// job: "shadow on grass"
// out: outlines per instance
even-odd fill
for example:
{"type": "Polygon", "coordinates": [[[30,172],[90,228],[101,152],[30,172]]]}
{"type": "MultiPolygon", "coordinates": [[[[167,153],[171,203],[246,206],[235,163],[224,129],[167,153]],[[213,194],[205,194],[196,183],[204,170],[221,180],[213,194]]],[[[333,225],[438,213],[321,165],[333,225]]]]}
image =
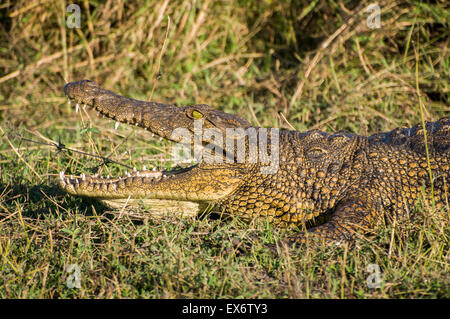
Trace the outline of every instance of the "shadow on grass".
{"type": "MultiPolygon", "coordinates": [[[[39,185],[17,184],[12,185],[0,183],[1,204],[11,212],[18,211],[20,208],[22,216],[34,219],[38,219],[50,213],[67,210],[72,210],[76,208],[82,214],[88,216],[93,215],[92,206],[98,214],[106,213],[109,209],[100,202],[89,198],[69,196],[57,185],[39,185]]],[[[2,213],[0,220],[5,217],[2,213]]]]}

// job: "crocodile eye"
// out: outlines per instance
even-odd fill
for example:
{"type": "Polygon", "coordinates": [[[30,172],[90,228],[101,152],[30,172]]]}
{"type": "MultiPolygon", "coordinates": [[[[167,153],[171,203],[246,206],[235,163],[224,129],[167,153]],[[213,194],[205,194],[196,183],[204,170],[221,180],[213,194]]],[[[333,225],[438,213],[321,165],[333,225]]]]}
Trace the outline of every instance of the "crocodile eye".
{"type": "Polygon", "coordinates": [[[309,148],[311,149],[306,150],[305,155],[307,159],[314,160],[318,160],[320,159],[328,153],[324,150],[320,148],[316,147],[309,148]]]}
{"type": "Polygon", "coordinates": [[[203,118],[203,114],[198,111],[194,110],[192,112],[192,117],[195,119],[199,119],[203,118]]]}

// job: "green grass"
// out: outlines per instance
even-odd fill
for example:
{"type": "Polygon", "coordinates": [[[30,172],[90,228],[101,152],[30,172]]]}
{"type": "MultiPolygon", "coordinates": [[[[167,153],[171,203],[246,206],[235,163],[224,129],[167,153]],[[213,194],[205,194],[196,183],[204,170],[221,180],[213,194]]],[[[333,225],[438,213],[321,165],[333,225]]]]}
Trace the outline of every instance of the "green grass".
{"type": "Polygon", "coordinates": [[[449,114],[450,74],[448,8],[445,2],[419,1],[408,4],[402,2],[380,1],[382,29],[367,29],[367,13],[349,14],[353,8],[348,2],[320,1],[292,6],[289,1],[199,1],[196,8],[181,2],[148,1],[145,8],[132,1],[107,7],[97,2],[82,6],[81,29],[64,28],[64,8],[51,2],[29,7],[25,0],[1,9],[0,52],[0,298],[381,298],[449,298],[449,210],[436,211],[431,207],[421,207],[411,216],[391,218],[355,244],[300,247],[274,255],[268,247],[286,236],[286,231],[272,228],[262,220],[247,224],[236,218],[222,219],[210,213],[192,220],[174,216],[156,221],[143,213],[113,212],[95,202],[66,195],[55,185],[61,169],[68,174],[95,173],[115,175],[124,173],[126,168],[116,164],[102,166],[100,160],[69,151],[59,152],[54,147],[28,142],[20,137],[48,143],[60,141],[70,148],[108,157],[129,166],[170,166],[170,145],[138,129],[123,125],[115,132],[114,124],[90,112],[77,114],[67,104],[61,88],[68,81],[89,78],[118,93],[136,98],[181,104],[204,103],[244,117],[256,125],[289,128],[279,112],[297,129],[347,130],[361,134],[369,134],[421,122],[421,102],[424,120],[433,120],[449,114]],[[378,264],[383,275],[380,288],[368,288],[369,264],[378,264]],[[78,264],[81,273],[80,288],[68,288],[71,274],[66,271],[69,264],[78,264]],[[344,22],[349,25],[332,40],[328,41],[344,22]]]}

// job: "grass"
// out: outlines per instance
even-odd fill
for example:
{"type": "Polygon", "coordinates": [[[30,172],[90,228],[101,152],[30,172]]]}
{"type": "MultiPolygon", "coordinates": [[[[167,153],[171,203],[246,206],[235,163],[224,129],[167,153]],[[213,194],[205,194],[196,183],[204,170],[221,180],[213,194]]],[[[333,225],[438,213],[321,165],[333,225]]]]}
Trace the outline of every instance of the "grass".
{"type": "Polygon", "coordinates": [[[110,211],[98,203],[64,194],[56,186],[57,174],[64,169],[67,174],[94,173],[117,175],[126,169],[116,164],[104,166],[100,160],[71,151],[59,152],[54,147],[25,141],[22,137],[45,143],[60,142],[73,149],[105,156],[128,166],[170,166],[170,145],[138,129],[124,126],[115,131],[114,124],[91,113],[76,113],[67,104],[61,88],[67,81],[89,78],[118,93],[136,98],[182,104],[205,103],[242,116],[258,125],[304,130],[315,128],[330,131],[343,129],[360,134],[369,134],[421,122],[441,117],[449,113],[449,7],[444,1],[378,1],[381,11],[381,29],[368,29],[364,3],[356,8],[349,2],[322,1],[293,5],[288,1],[230,1],[193,2],[171,1],[125,2],[81,2],[81,29],[72,29],[65,27],[65,3],[19,1],[1,5],[0,54],[0,298],[440,298],[449,298],[448,207],[438,212],[431,207],[420,207],[413,216],[390,218],[365,238],[352,245],[304,247],[273,255],[267,247],[285,237],[285,231],[272,228],[262,220],[246,224],[237,219],[223,220],[210,214],[194,219],[183,219],[173,216],[158,220],[145,215],[110,211]],[[382,274],[381,287],[369,289],[367,282],[372,274],[370,264],[378,265],[382,274]],[[67,287],[72,275],[66,269],[71,263],[80,266],[80,288],[67,287]]]}

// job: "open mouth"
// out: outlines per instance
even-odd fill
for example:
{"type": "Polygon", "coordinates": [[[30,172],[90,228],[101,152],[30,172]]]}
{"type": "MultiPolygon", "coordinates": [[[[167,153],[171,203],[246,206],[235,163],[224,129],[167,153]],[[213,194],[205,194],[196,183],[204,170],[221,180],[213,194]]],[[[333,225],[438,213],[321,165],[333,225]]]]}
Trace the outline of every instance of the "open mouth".
{"type": "MultiPolygon", "coordinates": [[[[200,212],[204,210],[206,206],[200,204],[201,198],[195,196],[195,193],[187,191],[180,181],[189,180],[189,172],[198,165],[194,165],[186,168],[179,168],[157,171],[155,167],[151,170],[144,165],[140,171],[136,168],[122,176],[112,177],[91,176],[83,174],[78,176],[66,175],[64,171],[59,172],[60,186],[69,194],[97,199],[110,208],[123,210],[123,208],[144,209],[147,214],[159,218],[171,214],[187,217],[195,216],[200,212]]],[[[77,113],[82,108],[91,108],[103,115],[114,120],[115,116],[105,111],[96,104],[94,99],[89,102],[82,99],[72,98],[68,96],[70,105],[74,106],[77,113]]],[[[115,130],[120,122],[116,121],[115,130]]],[[[138,125],[138,123],[127,123],[131,124],[138,125]]]]}
{"type": "MultiPolygon", "coordinates": [[[[135,169],[123,176],[117,177],[107,177],[89,176],[82,174],[78,176],[66,175],[63,171],[59,173],[61,187],[69,193],[74,195],[95,198],[100,200],[135,199],[181,201],[186,201],[198,203],[209,203],[218,201],[232,193],[241,181],[241,173],[230,165],[225,166],[217,165],[211,166],[201,162],[186,168],[178,168],[170,170],[148,170],[144,165],[142,170],[135,169]]],[[[236,126],[248,123],[232,115],[218,111],[212,110],[206,105],[183,107],[158,103],[141,101],[118,95],[99,87],[94,81],[84,80],[66,84],[64,90],[69,99],[69,103],[78,111],[82,107],[94,108],[98,113],[119,123],[124,123],[141,127],[165,139],[175,142],[180,142],[181,137],[173,134],[173,131],[181,127],[189,132],[193,132],[193,120],[203,116],[206,124],[214,122],[227,121],[226,125],[230,124],[236,126]]]]}
{"type": "MultiPolygon", "coordinates": [[[[131,196],[131,198],[148,196],[149,192],[138,186],[148,186],[164,182],[177,175],[182,174],[192,169],[195,165],[185,168],[179,168],[171,170],[165,170],[157,171],[156,168],[148,170],[144,164],[142,170],[138,170],[134,167],[132,171],[122,176],[115,177],[89,176],[82,174],[77,177],[71,175],[67,175],[62,170],[59,175],[61,186],[68,192],[73,194],[99,198],[125,198],[131,196]],[[129,192],[121,192],[121,190],[130,190],[132,189],[134,193],[126,195],[129,192]]],[[[84,103],[68,96],[70,105],[74,105],[77,113],[81,107],[93,109],[107,117],[114,120],[115,118],[94,103],[84,103]]],[[[118,128],[119,122],[116,121],[115,129],[118,128]]],[[[138,126],[138,122],[134,123],[126,123],[138,126]]]]}

